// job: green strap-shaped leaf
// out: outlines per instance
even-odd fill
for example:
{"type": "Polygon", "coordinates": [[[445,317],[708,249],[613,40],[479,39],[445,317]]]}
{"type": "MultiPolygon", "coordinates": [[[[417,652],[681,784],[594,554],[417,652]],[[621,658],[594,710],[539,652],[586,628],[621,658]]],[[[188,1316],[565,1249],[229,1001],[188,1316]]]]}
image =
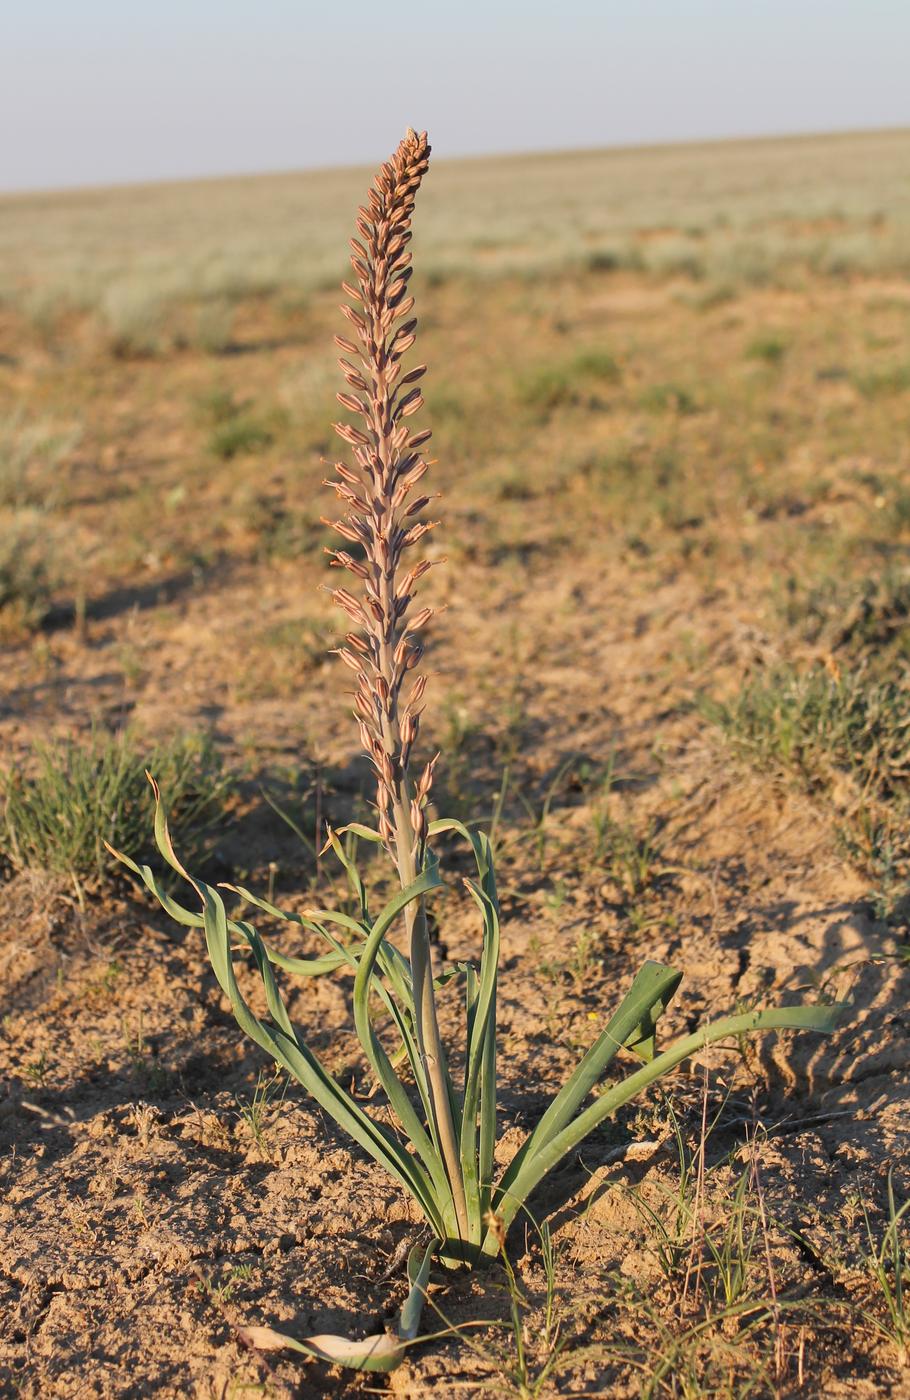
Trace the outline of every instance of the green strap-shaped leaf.
{"type": "Polygon", "coordinates": [[[418,1331],[429,1278],[431,1260],[435,1251],[440,1244],[440,1240],[432,1240],[422,1253],[418,1244],[409,1253],[407,1264],[407,1272],[409,1291],[401,1310],[398,1331],[401,1338],[406,1341],[415,1340],[418,1331]]]}
{"type": "MultiPolygon", "coordinates": [[[[338,911],[317,910],[301,914],[284,910],[243,887],[228,884],[224,886],[273,917],[299,925],[319,934],[332,946],[333,954],[315,962],[293,959],[278,953],[266,942],[266,948],[270,961],[292,973],[318,975],[346,963],[356,974],[370,930],[362,923],[338,911]],[[322,921],[335,923],[359,935],[358,944],[342,945],[329,932],[322,921]]],[[[429,1094],[424,1066],[420,1057],[413,1031],[413,999],[409,963],[394,945],[381,942],[378,959],[382,974],[388,978],[401,1004],[397,1005],[377,979],[373,984],[396,1025],[426,1112],[429,1116],[429,1094]]]]}
{"type": "MultiPolygon", "coordinates": [[[[431,1223],[442,1224],[431,1182],[418,1160],[402,1148],[393,1135],[372,1120],[334,1079],[292,1029],[285,1013],[278,1012],[279,1024],[271,1027],[256,1017],[242,996],[234,974],[229,942],[228,923],[219,893],[201,882],[195,882],[203,899],[206,938],[213,969],[241,1028],[273,1058],[283,1065],[333,1118],[372,1156],[403,1184],[421,1206],[431,1223]]],[[[269,963],[263,949],[261,960],[257,958],[265,982],[270,1011],[274,1018],[278,998],[269,963]]]]}
{"type": "MultiPolygon", "coordinates": [[[[462,1126],[459,1147],[459,1152],[468,1218],[472,1227],[472,1235],[481,1228],[480,1188],[475,1143],[476,1134],[470,1132],[466,1098],[463,1098],[462,1126]]],[[[466,971],[465,1000],[468,1047],[470,1045],[476,1017],[479,992],[479,981],[476,968],[468,964],[466,971]]],[[[470,1057],[468,1053],[465,1066],[465,1081],[469,1073],[470,1057]]],[[[478,1238],[472,1238],[472,1243],[479,1243],[478,1238]]]]}
{"type": "Polygon", "coordinates": [[[679,987],[683,974],[670,967],[649,959],[638,972],[629,991],[601,1034],[585,1055],[564,1087],[555,1097],[508,1167],[494,1196],[494,1204],[501,1194],[509,1192],[525,1161],[566,1127],[580,1109],[588,1095],[600,1080],[621,1047],[637,1048],[643,1041],[653,1043],[654,1024],[679,987]]]}
{"type": "MultiPolygon", "coordinates": [[[[700,1028],[697,1032],[678,1040],[665,1051],[601,1095],[581,1114],[524,1160],[505,1190],[505,1177],[497,1191],[497,1211],[507,1226],[533,1190],[563,1157],[579,1145],[587,1135],[644,1089],[670,1071],[685,1059],[716,1041],[769,1030],[790,1029],[831,1033],[844,1009],[843,1005],[825,1005],[757,1010],[725,1018],[700,1028]]],[[[496,1253],[496,1241],[489,1235],[485,1244],[486,1253],[496,1253]]]]}
{"type": "Polygon", "coordinates": [[[270,963],[293,975],[306,977],[323,975],[336,971],[339,967],[349,965],[349,961],[343,952],[332,952],[320,958],[310,959],[295,958],[281,953],[268,943],[263,943],[270,963]]]}
{"type": "MultiPolygon", "coordinates": [[[[331,965],[325,970],[332,970],[339,965],[339,961],[346,962],[355,970],[369,931],[367,924],[339,911],[316,910],[304,914],[285,910],[242,886],[225,883],[221,886],[237,894],[244,900],[277,919],[298,925],[318,934],[332,945],[331,965]],[[332,922],[357,934],[360,942],[345,948],[333,939],[324,926],[324,922],[332,922]]],[[[383,975],[388,976],[406,1005],[412,1005],[410,986],[410,969],[406,959],[392,944],[382,947],[380,962],[383,975]]],[[[299,969],[302,975],[313,975],[316,969],[309,966],[308,960],[296,960],[273,951],[267,943],[271,960],[292,973],[299,969]]]]}
{"type": "Polygon", "coordinates": [[[186,927],[202,927],[202,916],[191,911],[180,905],[167,894],[148,865],[140,865],[105,841],[104,845],[110,854],[140,877],[146,886],[174,921],[186,927]]]}
{"type": "Polygon", "coordinates": [[[435,865],[429,865],[414,881],[393,898],[378,917],[367,940],[356,973],[353,998],[355,1026],[370,1063],[405,1131],[425,1165],[432,1181],[439,1204],[451,1202],[451,1193],[443,1162],[437,1147],[424,1127],[373,1028],[370,1017],[369,1000],[374,968],[381,949],[384,936],[396,916],[411,902],[442,883],[435,865]]]}
{"type": "MultiPolygon", "coordinates": [[[[476,1220],[479,1227],[483,1217],[481,1194],[484,1185],[489,1192],[492,1164],[485,1164],[478,1153],[478,1114],[495,1115],[495,1083],[488,1074],[485,1082],[484,1069],[490,1070],[488,1044],[492,1042],[495,1055],[495,1029],[496,989],[499,946],[499,921],[497,907],[475,883],[469,880],[468,887],[483,916],[484,943],[480,969],[469,1022],[460,1148],[461,1159],[466,1181],[470,1178],[472,1195],[476,1202],[476,1220]],[[485,1088],[487,1103],[483,1102],[485,1088]]],[[[484,1148],[488,1145],[485,1133],[484,1148]]]]}
{"type": "Polygon", "coordinates": [[[350,887],[358,902],[362,918],[365,922],[369,920],[368,902],[365,887],[355,862],[349,859],[333,828],[327,827],[328,844],[345,870],[350,887]]]}
{"type": "Polygon", "coordinates": [[[484,1222],[492,1202],[493,1172],[496,1135],[497,1101],[496,1095],[497,1087],[497,1039],[496,1035],[497,1023],[496,989],[495,985],[489,1011],[489,1029],[483,1044],[481,1076],[478,1169],[480,1189],[480,1219],[484,1222]]]}
{"type": "MultiPolygon", "coordinates": [[[[157,846],[168,864],[194,887],[202,903],[204,928],[209,955],[218,983],[229,998],[236,1021],[244,1031],[299,1082],[331,1117],[412,1194],[438,1235],[444,1236],[447,1229],[438,1209],[433,1186],[422,1164],[402,1147],[390,1132],[372,1120],[332,1077],[294,1031],[281,1002],[264,947],[251,925],[229,922],[219,891],[188,875],[172,847],[165,811],[155,782],[155,834],[157,846]],[[243,998],[234,973],[230,943],[231,930],[240,934],[251,946],[264,979],[270,1011],[277,1023],[272,1027],[256,1016],[243,998]]],[[[395,916],[394,901],[385,910],[385,928],[395,916]]]]}
{"type": "MultiPolygon", "coordinates": [[[[385,933],[403,908],[428,890],[442,884],[435,869],[424,873],[409,889],[398,892],[381,913],[372,931],[364,930],[363,925],[334,911],[318,911],[309,915],[292,915],[238,887],[236,892],[274,916],[290,919],[318,932],[332,944],[337,957],[345,960],[355,973],[355,1024],[371,1065],[407,1133],[421,1157],[442,1200],[448,1196],[447,1182],[436,1145],[424,1130],[386,1052],[373,1031],[368,1012],[369,991],[375,989],[395,1022],[428,1118],[430,1114],[430,1101],[424,1066],[419,1053],[408,1012],[412,1005],[409,965],[393,946],[384,942],[385,933]],[[319,921],[324,918],[367,935],[358,945],[345,947],[336,942],[319,921]],[[404,1006],[400,1008],[374,975],[377,959],[399,994],[404,1006]],[[364,1018],[357,1020],[357,990],[362,972],[367,982],[367,1011],[364,1018]]],[[[266,946],[270,961],[287,963],[293,960],[276,958],[266,946]]],[[[361,902],[366,908],[365,895],[361,902]]]]}
{"type": "MultiPolygon", "coordinates": [[[[267,913],[275,919],[300,926],[312,932],[321,933],[321,929],[309,912],[303,913],[285,910],[242,886],[224,882],[219,886],[238,895],[245,901],[267,913]]],[[[352,920],[353,927],[362,937],[366,934],[362,925],[352,920]]]]}
{"type": "Polygon", "coordinates": [[[500,938],[500,921],[491,847],[487,836],[454,819],[441,819],[429,825],[430,835],[455,832],[471,846],[480,882],[466,881],[467,886],[481,913],[483,922],[483,944],[476,984],[468,988],[468,1034],[460,1141],[460,1156],[473,1224],[481,1233],[483,1220],[490,1203],[496,1127],[496,1004],[500,938]]]}
{"type": "Polygon", "coordinates": [[[473,831],[460,821],[450,818],[444,818],[430,822],[427,834],[431,836],[448,832],[454,832],[462,836],[470,845],[474,854],[481,881],[492,872],[492,850],[488,838],[480,831],[473,831]]]}

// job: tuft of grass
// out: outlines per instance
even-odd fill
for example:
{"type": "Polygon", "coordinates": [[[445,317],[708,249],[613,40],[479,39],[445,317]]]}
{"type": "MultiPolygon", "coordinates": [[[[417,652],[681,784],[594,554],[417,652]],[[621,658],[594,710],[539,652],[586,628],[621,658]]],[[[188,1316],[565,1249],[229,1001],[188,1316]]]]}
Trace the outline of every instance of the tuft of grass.
{"type": "Polygon", "coordinates": [[[3,806],[0,843],[12,868],[68,876],[80,890],[84,880],[101,878],[113,865],[102,842],[138,842],[146,824],[148,790],[145,769],[152,767],[156,773],[167,774],[168,789],[176,795],[177,819],[183,837],[199,854],[203,837],[213,820],[222,813],[233,784],[208,738],[188,735],[145,745],[129,732],[116,735],[97,732],[86,742],[70,739],[35,748],[24,773],[19,765],[0,774],[0,800],[3,806]]]}
{"type": "Polygon", "coordinates": [[[101,314],[106,347],[115,358],[125,359],[153,357],[161,352],[163,343],[166,301],[161,291],[156,285],[126,278],[114,282],[107,288],[101,300],[101,314]]]}
{"type": "Polygon", "coordinates": [[[802,592],[794,585],[781,607],[788,626],[797,628],[806,640],[840,657],[862,662],[877,675],[884,675],[894,662],[910,654],[910,575],[906,570],[891,567],[846,585],[840,579],[829,577],[802,592]]]}
{"type": "Polygon", "coordinates": [[[638,397],[639,406],[646,411],[656,413],[671,413],[681,416],[687,416],[698,412],[696,400],[688,389],[674,382],[664,382],[646,386],[640,393],[638,397]]]}
{"type": "Polygon", "coordinates": [[[220,1308],[232,1301],[239,1285],[249,1282],[253,1274],[253,1268],[251,1264],[232,1265],[218,1280],[211,1274],[200,1274],[196,1281],[196,1289],[213,1307],[220,1308]]]}
{"type": "Polygon", "coordinates": [[[719,282],[695,293],[686,294],[688,303],[696,307],[699,311],[707,312],[728,304],[736,300],[737,292],[734,287],[725,282],[719,282]]]}
{"type": "Polygon", "coordinates": [[[781,363],[785,357],[789,346],[788,341],[780,334],[769,332],[755,337],[748,345],[745,353],[747,359],[760,361],[770,365],[776,365],[781,363]]]}
{"type": "Polygon", "coordinates": [[[225,462],[239,455],[255,452],[271,445],[275,437],[275,425],[274,414],[270,417],[255,411],[249,400],[237,400],[232,392],[217,387],[199,400],[200,418],[210,426],[207,443],[208,451],[225,462]]]}
{"type": "Polygon", "coordinates": [[[233,342],[233,335],[235,308],[225,299],[216,299],[202,303],[196,310],[190,335],[190,344],[212,355],[222,354],[229,349],[233,342]]]}
{"type": "Polygon", "coordinates": [[[910,884],[910,839],[908,835],[910,756],[910,690],[905,679],[879,679],[863,665],[843,672],[834,664],[830,670],[818,665],[805,672],[787,664],[756,677],[727,705],[702,698],[701,708],[710,720],[720,726],[735,749],[763,768],[769,761],[795,776],[809,792],[828,801],[838,814],[837,833],[849,858],[876,881],[870,895],[877,917],[889,920],[904,916],[910,884]]]}
{"type": "Polygon", "coordinates": [[[61,584],[58,541],[40,512],[31,510],[15,511],[7,521],[0,521],[0,624],[5,632],[15,634],[38,628],[47,614],[54,592],[61,584]]]}
{"type": "Polygon", "coordinates": [[[0,420],[0,617],[4,633],[18,634],[38,628],[47,614],[53,595],[63,581],[62,562],[66,547],[49,511],[63,499],[62,481],[64,465],[79,439],[78,431],[61,431],[44,422],[27,423],[19,413],[0,420]]]}
{"type": "Polygon", "coordinates": [[[804,672],[791,665],[782,665],[753,679],[728,705],[703,701],[704,712],[721,727],[737,747],[756,758],[773,760],[798,772],[811,788],[830,788],[837,775],[851,779],[857,798],[901,798],[910,769],[910,688],[891,679],[871,682],[863,670],[843,671],[815,666],[804,672]]]}
{"type": "Polygon", "coordinates": [[[621,370],[614,356],[605,350],[590,349],[574,356],[564,363],[539,367],[518,377],[516,394],[522,404],[542,415],[547,415],[561,407],[582,405],[597,406],[596,390],[605,386],[617,384],[621,378],[621,370]]]}
{"type": "Polygon", "coordinates": [[[880,367],[859,371],[851,375],[852,383],[863,396],[869,399],[894,396],[910,391],[910,361],[903,361],[880,367]]]}
{"type": "Polygon", "coordinates": [[[223,460],[229,460],[240,454],[252,453],[270,445],[274,439],[274,434],[264,421],[249,413],[238,413],[236,417],[214,429],[209,439],[208,446],[212,454],[223,460]]]}
{"type": "Polygon", "coordinates": [[[870,1278],[876,1287],[881,1305],[875,1313],[867,1313],[876,1331],[893,1347],[897,1364],[902,1367],[910,1366],[910,1255],[905,1237],[910,1200],[905,1201],[901,1207],[897,1207],[893,1179],[893,1170],[889,1169],[887,1184],[888,1221],[880,1239],[876,1239],[865,1204],[863,1212],[869,1247],[865,1262],[870,1278]]]}
{"type": "Polygon", "coordinates": [[[602,860],[610,878],[630,901],[642,895],[653,882],[660,862],[660,852],[655,840],[656,834],[652,824],[640,835],[632,826],[610,819],[603,830],[598,832],[598,841],[602,846],[602,860]]]}
{"type": "Polygon", "coordinates": [[[254,1091],[251,1096],[235,1096],[238,1119],[262,1153],[268,1157],[272,1155],[267,1139],[269,1129],[284,1101],[289,1081],[279,1070],[273,1074],[260,1069],[254,1091]]]}
{"type": "Polygon", "coordinates": [[[708,269],[705,253],[698,239],[691,239],[683,235],[656,239],[649,246],[644,256],[645,267],[657,278],[668,278],[685,277],[696,282],[701,280],[707,275],[708,269]]]}
{"type": "Polygon", "coordinates": [[[15,509],[30,508],[47,508],[57,503],[61,494],[61,470],[79,441],[79,430],[60,430],[47,423],[26,423],[18,413],[0,420],[0,506],[15,509]]]}
{"type": "Polygon", "coordinates": [[[622,271],[641,271],[644,267],[644,259],[639,249],[632,244],[606,246],[596,249],[588,254],[584,260],[584,265],[587,271],[595,274],[622,271]]]}

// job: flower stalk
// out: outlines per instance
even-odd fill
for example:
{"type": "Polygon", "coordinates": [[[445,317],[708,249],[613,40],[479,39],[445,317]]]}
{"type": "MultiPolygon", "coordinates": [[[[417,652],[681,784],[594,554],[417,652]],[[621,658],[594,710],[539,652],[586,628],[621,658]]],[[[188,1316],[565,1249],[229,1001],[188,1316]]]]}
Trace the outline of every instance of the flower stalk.
{"type": "MultiPolygon", "coordinates": [[[[426,810],[436,759],[427,763],[415,784],[408,766],[419,731],[426,676],[413,676],[424,652],[417,635],[434,614],[429,606],[414,611],[415,585],[432,565],[426,558],[404,569],[405,554],[438,523],[419,518],[433,498],[412,493],[429,468],[421,449],[431,436],[429,429],[411,431],[408,421],[425,403],[419,384],[427,368],[422,364],[403,373],[403,357],[414,344],[417,321],[412,317],[410,223],[416,194],[428,166],[430,150],[426,135],[408,131],[391,160],[382,165],[355,222],[360,237],[351,240],[353,281],[341,284],[353,304],[341,307],[357,339],[336,336],[342,373],[351,391],[336,394],[340,404],[359,419],[359,424],[335,423],[336,434],[350,447],[353,463],[337,461],[332,485],[343,505],[343,518],[325,522],[358,548],[361,559],[342,547],[329,551],[333,564],[354,576],[360,597],[343,587],[333,590],[333,599],[355,626],[338,654],[358,680],[353,704],[363,747],[375,773],[378,830],[397,868],[402,889],[409,887],[424,868],[428,832],[426,810]]],[[[446,1166],[458,1236],[466,1241],[470,1230],[452,1103],[452,1088],[438,1023],[432,951],[423,896],[405,908],[415,1004],[417,1042],[431,1092],[434,1132],[446,1166]]]]}

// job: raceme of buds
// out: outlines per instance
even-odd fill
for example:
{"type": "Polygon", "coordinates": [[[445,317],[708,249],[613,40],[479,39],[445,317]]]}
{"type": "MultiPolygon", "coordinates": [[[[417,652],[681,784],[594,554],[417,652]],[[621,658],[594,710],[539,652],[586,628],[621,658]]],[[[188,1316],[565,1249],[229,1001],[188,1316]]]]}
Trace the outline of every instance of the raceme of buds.
{"type": "Polygon", "coordinates": [[[432,436],[427,429],[412,432],[407,422],[425,403],[419,384],[427,369],[421,364],[403,373],[402,357],[414,343],[417,320],[410,316],[414,302],[407,292],[411,275],[410,226],[415,196],[428,166],[430,150],[426,137],[409,130],[391,160],[382,165],[355,222],[360,237],[350,240],[353,281],[341,284],[354,305],[341,308],[353,328],[353,338],[336,336],[341,372],[351,392],[338,392],[337,401],[360,421],[335,423],[336,434],[351,448],[351,461],[336,461],[332,484],[344,508],[341,519],[326,522],[359,550],[330,549],[333,565],[347,570],[359,584],[357,595],[342,586],[334,590],[333,599],[359,631],[348,634],[338,655],[358,679],[353,704],[363,747],[375,770],[379,832],[399,863],[406,852],[409,869],[420,869],[427,833],[426,809],[436,760],[428,764],[414,784],[407,767],[419,732],[426,678],[418,675],[405,695],[406,680],[419,664],[423,650],[415,635],[433,618],[433,608],[412,609],[416,583],[432,565],[426,558],[403,568],[405,556],[438,522],[416,519],[431,502],[431,495],[410,496],[429,466],[420,449],[432,436]]]}

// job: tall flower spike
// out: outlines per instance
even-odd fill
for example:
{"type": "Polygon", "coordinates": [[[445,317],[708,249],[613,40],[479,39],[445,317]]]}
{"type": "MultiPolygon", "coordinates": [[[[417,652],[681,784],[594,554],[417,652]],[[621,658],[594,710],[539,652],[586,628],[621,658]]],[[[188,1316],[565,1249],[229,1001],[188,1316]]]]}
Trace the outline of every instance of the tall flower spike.
{"type": "Polygon", "coordinates": [[[343,519],[332,523],[345,540],[362,545],[366,558],[362,562],[343,549],[331,550],[334,565],[348,570],[361,584],[359,599],[341,587],[333,592],[335,602],[362,630],[363,647],[341,657],[359,675],[356,715],[365,732],[364,747],[375,772],[379,829],[404,878],[403,867],[421,869],[427,834],[426,804],[433,769],[426,770],[415,786],[409,779],[408,761],[419,730],[420,714],[413,700],[401,697],[405,677],[417,664],[423,651],[414,635],[432,617],[432,608],[413,613],[414,583],[429,566],[429,560],[411,564],[401,578],[403,557],[436,523],[414,519],[430,505],[431,496],[408,499],[428,467],[420,449],[430,436],[429,431],[411,432],[405,421],[424,405],[419,383],[427,369],[423,364],[403,373],[402,355],[415,341],[416,318],[409,318],[414,299],[406,294],[411,274],[410,225],[416,192],[428,167],[430,149],[426,137],[409,130],[392,159],[380,168],[366,205],[358,210],[357,227],[361,238],[351,239],[353,282],[342,286],[355,305],[341,307],[354,328],[357,342],[338,336],[335,341],[346,354],[338,360],[343,377],[354,392],[338,392],[338,403],[361,421],[335,424],[336,432],[353,450],[353,464],[336,462],[337,479],[331,483],[343,505],[343,519]]]}
{"type": "MultiPolygon", "coordinates": [[[[427,764],[415,784],[409,775],[409,760],[419,732],[424,679],[419,676],[404,697],[405,679],[418,666],[423,650],[415,635],[434,614],[430,607],[411,612],[416,582],[430,566],[428,559],[410,563],[402,578],[403,557],[437,522],[415,520],[432,498],[408,498],[428,468],[421,451],[431,432],[411,429],[408,420],[422,408],[424,364],[405,372],[402,358],[415,342],[414,298],[407,293],[411,276],[410,225],[415,196],[428,166],[430,149],[426,135],[409,130],[391,160],[382,165],[356,221],[359,237],[351,240],[354,283],[341,284],[353,304],[341,306],[356,338],[336,336],[341,373],[350,390],[338,392],[338,402],[360,422],[334,424],[339,437],[350,446],[352,461],[336,463],[335,491],[342,503],[343,519],[331,522],[345,540],[362,546],[363,563],[342,547],[330,552],[334,565],[347,570],[357,580],[360,597],[340,587],[333,599],[359,631],[349,635],[341,658],[357,677],[354,710],[362,745],[375,773],[379,832],[396,864],[402,887],[410,885],[423,868],[428,834],[426,810],[436,760],[427,764]]],[[[442,1149],[459,1234],[468,1239],[469,1223],[445,1054],[438,1028],[431,949],[423,898],[409,902],[405,909],[416,1017],[416,1038],[431,1092],[434,1135],[442,1149]]]]}

